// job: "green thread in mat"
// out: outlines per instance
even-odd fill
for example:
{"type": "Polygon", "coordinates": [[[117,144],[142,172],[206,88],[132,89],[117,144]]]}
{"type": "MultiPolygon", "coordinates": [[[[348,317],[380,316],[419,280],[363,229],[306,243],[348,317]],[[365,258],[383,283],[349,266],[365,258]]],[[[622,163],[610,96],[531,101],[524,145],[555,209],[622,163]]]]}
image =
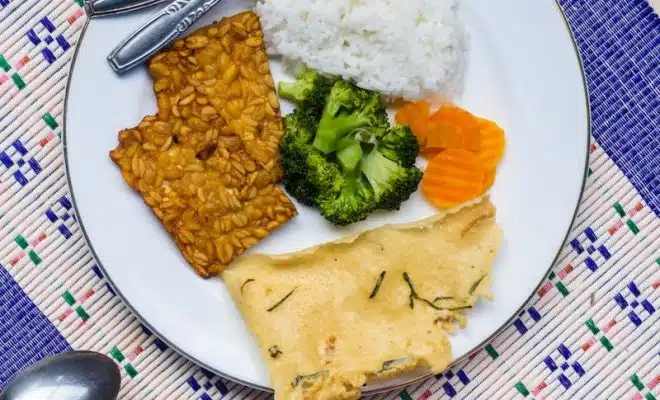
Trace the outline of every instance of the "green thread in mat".
{"type": "Polygon", "coordinates": [[[556,285],[557,288],[561,294],[565,297],[569,294],[569,290],[566,287],[562,282],[557,282],[556,285]]]}
{"type": "Polygon", "coordinates": [[[76,4],[77,4],[81,7],[83,7],[84,1],[85,0],[74,0],[76,4]]]}
{"type": "Polygon", "coordinates": [[[623,207],[620,203],[619,204],[618,202],[614,204],[614,208],[620,217],[625,217],[626,215],[626,213],[623,207]]]}
{"type": "Polygon", "coordinates": [[[496,350],[492,345],[493,344],[489,344],[484,347],[484,348],[487,353],[491,356],[493,360],[497,359],[499,357],[499,353],[496,350]]]}
{"type": "Polygon", "coordinates": [[[11,68],[11,67],[3,55],[0,55],[0,68],[1,68],[6,72],[8,72],[11,68]]]}
{"type": "Polygon", "coordinates": [[[62,295],[62,296],[66,303],[70,306],[72,306],[76,301],[72,294],[67,290],[62,295]]]}
{"type": "Polygon", "coordinates": [[[129,363],[127,363],[124,367],[125,370],[130,377],[133,378],[138,374],[137,370],[129,363]]]}
{"type": "Polygon", "coordinates": [[[600,330],[595,324],[593,320],[591,319],[589,319],[585,324],[590,331],[594,334],[597,334],[600,330]]]}
{"type": "Polygon", "coordinates": [[[48,126],[52,129],[56,129],[58,126],[58,124],[55,119],[50,113],[46,113],[42,118],[48,126]]]}
{"type": "Polygon", "coordinates": [[[527,397],[528,396],[530,392],[528,390],[522,382],[518,382],[517,384],[516,382],[515,388],[525,397],[527,397]]]}
{"type": "Polygon", "coordinates": [[[550,280],[554,279],[556,275],[554,271],[551,271],[551,272],[548,277],[549,281],[550,280]]]}
{"type": "Polygon", "coordinates": [[[399,396],[402,400],[413,400],[409,393],[405,390],[401,392],[399,396]]]}
{"type": "Polygon", "coordinates": [[[642,390],[644,389],[644,384],[640,381],[639,377],[635,374],[633,374],[630,378],[631,381],[636,388],[641,391],[642,390]]]}
{"type": "Polygon", "coordinates": [[[34,250],[30,250],[28,253],[28,255],[31,260],[35,265],[39,265],[42,261],[42,260],[34,250]]]}
{"type": "Polygon", "coordinates": [[[639,233],[640,231],[640,230],[636,224],[632,220],[628,220],[627,223],[626,223],[629,228],[635,235],[639,233]]]}
{"type": "Polygon", "coordinates": [[[593,170],[590,168],[589,167],[587,176],[589,177],[593,174],[593,170]]]}
{"type": "Polygon", "coordinates": [[[15,84],[18,88],[20,90],[21,90],[27,86],[18,73],[14,73],[12,76],[12,79],[15,84]]]}
{"type": "Polygon", "coordinates": [[[653,394],[649,392],[649,393],[645,394],[647,395],[645,396],[647,400],[656,400],[656,398],[653,394]]]}
{"type": "Polygon", "coordinates": [[[110,353],[114,359],[118,361],[118,362],[122,362],[124,359],[125,358],[121,351],[115,346],[115,348],[114,346],[110,352],[110,353]]]}
{"type": "Polygon", "coordinates": [[[81,307],[83,306],[78,306],[75,310],[77,314],[83,321],[87,321],[89,318],[89,314],[81,307]]]}
{"type": "Polygon", "coordinates": [[[601,344],[605,347],[608,352],[610,352],[614,347],[608,339],[608,338],[604,336],[600,338],[600,340],[601,344]]]}
{"type": "Polygon", "coordinates": [[[28,243],[26,239],[21,235],[19,235],[15,238],[15,242],[22,248],[20,249],[25,249],[28,247],[28,243]]]}

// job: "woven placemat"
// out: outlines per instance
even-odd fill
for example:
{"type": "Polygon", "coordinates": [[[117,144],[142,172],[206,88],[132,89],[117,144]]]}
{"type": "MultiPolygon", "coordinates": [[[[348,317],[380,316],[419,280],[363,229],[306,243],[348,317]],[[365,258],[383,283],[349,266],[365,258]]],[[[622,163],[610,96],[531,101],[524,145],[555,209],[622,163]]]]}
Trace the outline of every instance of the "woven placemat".
{"type": "MultiPolygon", "coordinates": [[[[587,187],[576,223],[556,265],[540,290],[512,325],[475,355],[442,374],[401,391],[374,397],[381,399],[584,399],[655,399],[660,397],[660,300],[660,22],[645,0],[560,0],[578,42],[588,81],[592,111],[593,141],[587,187]]],[[[122,398],[263,399],[271,396],[218,377],[182,358],[142,325],[119,300],[96,265],[77,224],[64,175],[61,143],[64,91],[72,53],[85,18],[81,0],[0,0],[0,390],[18,370],[49,354],[74,349],[90,349],[110,355],[122,367],[122,398]]]]}

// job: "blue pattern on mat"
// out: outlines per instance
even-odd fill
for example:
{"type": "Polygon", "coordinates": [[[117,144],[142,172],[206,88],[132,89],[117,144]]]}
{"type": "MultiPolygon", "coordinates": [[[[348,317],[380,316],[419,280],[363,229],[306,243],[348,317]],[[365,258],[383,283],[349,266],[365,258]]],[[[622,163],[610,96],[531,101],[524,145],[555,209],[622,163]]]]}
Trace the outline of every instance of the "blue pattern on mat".
{"type": "Polygon", "coordinates": [[[656,215],[660,217],[660,20],[646,0],[560,0],[580,48],[589,87],[592,116],[592,133],[596,140],[629,179],[656,215]]]}
{"type": "Polygon", "coordinates": [[[70,351],[71,347],[57,329],[35,305],[27,295],[18,285],[7,271],[4,266],[0,265],[0,326],[0,391],[7,384],[12,376],[20,370],[46,356],[65,351],[70,351]]]}

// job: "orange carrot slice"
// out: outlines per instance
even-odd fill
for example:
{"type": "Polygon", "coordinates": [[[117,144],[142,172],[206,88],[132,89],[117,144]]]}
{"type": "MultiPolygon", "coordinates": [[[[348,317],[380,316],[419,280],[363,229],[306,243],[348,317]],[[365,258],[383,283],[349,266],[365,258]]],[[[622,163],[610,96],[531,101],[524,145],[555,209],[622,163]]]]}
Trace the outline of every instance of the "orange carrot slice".
{"type": "Polygon", "coordinates": [[[506,142],[504,130],[494,122],[483,118],[478,118],[478,124],[480,129],[481,141],[481,147],[478,152],[478,155],[482,165],[488,169],[494,169],[501,159],[504,153],[506,142]]]}
{"type": "Polygon", "coordinates": [[[462,149],[447,149],[439,154],[430,161],[424,173],[422,181],[422,191],[431,202],[440,208],[449,208],[473,199],[482,194],[487,171],[481,164],[479,159],[475,153],[462,149]]]}
{"type": "Polygon", "coordinates": [[[427,134],[428,120],[430,112],[430,106],[428,102],[423,100],[413,103],[409,103],[400,108],[399,109],[396,114],[395,119],[398,124],[408,125],[411,129],[413,133],[417,138],[421,147],[425,146],[427,134]]]}
{"type": "Polygon", "coordinates": [[[482,194],[486,193],[492,186],[494,183],[496,174],[496,170],[494,169],[490,169],[485,173],[485,177],[483,183],[483,185],[482,194]]]}
{"type": "Polygon", "coordinates": [[[425,158],[429,160],[431,160],[432,159],[443,151],[443,149],[429,148],[421,148],[420,151],[420,155],[425,158]]]}
{"type": "Polygon", "coordinates": [[[453,148],[464,149],[472,151],[479,151],[481,144],[481,138],[478,119],[470,113],[462,108],[450,105],[441,106],[429,119],[428,130],[426,146],[430,148],[443,148],[448,149],[453,148]]]}

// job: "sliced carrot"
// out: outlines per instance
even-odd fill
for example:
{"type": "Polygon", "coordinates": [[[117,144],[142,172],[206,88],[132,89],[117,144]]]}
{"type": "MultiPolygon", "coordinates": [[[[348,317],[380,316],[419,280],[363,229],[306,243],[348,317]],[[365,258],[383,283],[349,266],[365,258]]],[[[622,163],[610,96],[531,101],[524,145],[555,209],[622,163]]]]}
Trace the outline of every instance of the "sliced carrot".
{"type": "Polygon", "coordinates": [[[482,166],[478,157],[472,152],[462,149],[447,149],[432,159],[427,166],[422,181],[422,191],[432,203],[441,208],[448,208],[473,199],[482,194],[487,170],[482,166]]]}
{"type": "Polygon", "coordinates": [[[423,100],[413,103],[409,103],[400,108],[399,109],[396,114],[395,119],[398,124],[408,125],[411,129],[422,147],[425,146],[426,142],[428,122],[430,111],[430,106],[428,102],[423,100]]]}
{"type": "Polygon", "coordinates": [[[421,148],[420,151],[420,155],[425,158],[429,160],[430,160],[439,154],[443,151],[443,149],[429,148],[421,148]]]}
{"type": "Polygon", "coordinates": [[[494,122],[483,118],[478,118],[478,122],[480,130],[481,140],[481,147],[478,152],[479,159],[481,160],[482,165],[489,169],[494,169],[501,159],[504,153],[506,142],[504,130],[494,122]]]}
{"type": "Polygon", "coordinates": [[[495,169],[491,169],[486,172],[483,184],[482,194],[487,192],[492,186],[494,183],[496,174],[496,170],[495,169]]]}
{"type": "Polygon", "coordinates": [[[426,146],[430,148],[455,148],[464,149],[472,151],[479,151],[481,144],[481,138],[478,120],[475,116],[462,108],[451,105],[446,105],[441,107],[434,113],[429,118],[426,146]]]}

